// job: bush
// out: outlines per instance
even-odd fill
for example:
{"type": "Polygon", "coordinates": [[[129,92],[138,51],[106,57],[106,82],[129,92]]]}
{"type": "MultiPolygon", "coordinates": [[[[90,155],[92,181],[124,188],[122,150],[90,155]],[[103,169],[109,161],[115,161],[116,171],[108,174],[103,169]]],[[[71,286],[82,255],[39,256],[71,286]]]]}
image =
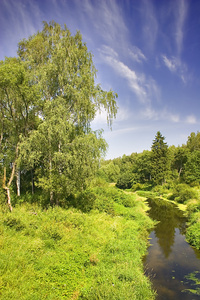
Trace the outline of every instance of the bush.
{"type": "Polygon", "coordinates": [[[200,223],[196,223],[192,225],[187,229],[186,236],[187,241],[196,248],[199,249],[200,249],[200,223]]]}
{"type": "Polygon", "coordinates": [[[0,205],[2,205],[6,204],[6,201],[5,190],[2,189],[4,188],[0,188],[0,205]]]}
{"type": "Polygon", "coordinates": [[[192,213],[199,212],[200,210],[200,201],[196,199],[194,199],[190,201],[189,202],[187,206],[187,210],[189,215],[192,213]]]}
{"type": "Polygon", "coordinates": [[[4,221],[4,225],[9,226],[7,227],[13,228],[17,231],[21,231],[22,230],[26,227],[21,220],[15,217],[11,216],[7,217],[4,221]]]}
{"type": "Polygon", "coordinates": [[[130,189],[132,186],[132,182],[133,176],[131,172],[124,172],[126,173],[122,173],[119,177],[117,181],[116,187],[120,188],[121,189],[130,189]]]}
{"type": "Polygon", "coordinates": [[[136,183],[132,185],[132,191],[144,190],[143,189],[143,185],[139,183],[136,183]]]}
{"type": "Polygon", "coordinates": [[[96,200],[96,195],[90,189],[86,189],[86,190],[80,193],[76,196],[75,197],[71,197],[71,201],[68,203],[73,206],[79,209],[84,212],[88,212],[92,209],[94,208],[95,198],[96,200]]]}
{"type": "Polygon", "coordinates": [[[172,195],[170,196],[170,200],[174,200],[179,203],[184,203],[189,200],[197,197],[197,194],[195,190],[186,184],[179,184],[174,187],[172,195]]]}

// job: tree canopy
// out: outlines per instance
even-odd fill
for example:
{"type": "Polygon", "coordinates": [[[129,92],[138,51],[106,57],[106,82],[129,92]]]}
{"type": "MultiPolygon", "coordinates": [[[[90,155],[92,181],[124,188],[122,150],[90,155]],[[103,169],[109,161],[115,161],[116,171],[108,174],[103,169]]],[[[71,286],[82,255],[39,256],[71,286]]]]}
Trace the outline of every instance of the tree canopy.
{"type": "Polygon", "coordinates": [[[92,60],[92,54],[88,51],[79,31],[73,37],[65,24],[63,28],[53,21],[49,23],[43,22],[43,30],[21,41],[18,46],[18,58],[8,58],[0,62],[0,106],[1,122],[0,126],[1,134],[1,167],[7,170],[7,179],[4,175],[4,187],[7,191],[10,199],[10,186],[16,173],[16,168],[22,170],[21,174],[33,169],[35,176],[36,185],[44,191],[49,193],[49,198],[52,204],[60,198],[64,198],[78,190],[84,189],[89,181],[90,177],[94,175],[98,166],[100,157],[106,149],[106,144],[99,131],[94,133],[91,128],[91,122],[95,117],[97,112],[103,108],[107,111],[107,119],[110,126],[117,112],[116,95],[113,91],[105,91],[95,82],[96,70],[92,60]]]}

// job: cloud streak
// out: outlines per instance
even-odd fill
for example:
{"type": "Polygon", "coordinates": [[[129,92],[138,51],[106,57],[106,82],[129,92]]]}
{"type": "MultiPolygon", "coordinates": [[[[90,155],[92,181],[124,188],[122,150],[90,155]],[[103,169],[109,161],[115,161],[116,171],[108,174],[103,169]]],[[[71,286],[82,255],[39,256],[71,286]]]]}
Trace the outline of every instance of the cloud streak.
{"type": "Polygon", "coordinates": [[[194,115],[190,115],[186,117],[186,123],[191,124],[196,124],[197,123],[196,118],[194,115]]]}
{"type": "Polygon", "coordinates": [[[162,59],[164,63],[164,64],[170,71],[171,72],[177,74],[181,79],[184,83],[187,83],[188,79],[187,73],[187,66],[178,58],[174,57],[168,58],[166,55],[162,55],[162,59]]]}
{"type": "Polygon", "coordinates": [[[143,35],[145,42],[148,46],[148,50],[153,50],[154,48],[157,37],[158,31],[158,23],[155,11],[155,9],[151,1],[147,0],[142,0],[141,3],[141,13],[143,21],[143,35]]]}
{"type": "Polygon", "coordinates": [[[128,52],[129,56],[135,61],[139,63],[143,62],[141,61],[146,61],[147,59],[141,50],[142,49],[137,48],[139,47],[133,46],[131,51],[131,49],[128,50],[128,52]]]}
{"type": "Polygon", "coordinates": [[[79,11],[79,16],[81,19],[82,24],[85,24],[85,28],[89,31],[94,30],[96,36],[101,38],[103,42],[109,45],[115,45],[115,47],[121,47],[126,39],[127,38],[128,30],[125,24],[122,11],[120,10],[117,2],[112,0],[102,1],[96,1],[88,0],[84,1],[80,0],[75,0],[76,11],[79,11]],[[88,19],[90,22],[90,29],[88,26],[88,19]]]}
{"type": "Polygon", "coordinates": [[[174,9],[175,19],[176,17],[176,27],[175,38],[177,47],[178,55],[180,55],[182,51],[183,42],[184,36],[184,27],[187,15],[188,7],[188,1],[184,0],[180,0],[176,2],[177,6],[178,6],[177,9],[174,9]]]}
{"type": "Polygon", "coordinates": [[[166,120],[171,122],[176,123],[180,122],[180,116],[178,114],[174,114],[170,112],[166,109],[165,108],[161,110],[156,110],[150,106],[148,106],[143,112],[142,110],[141,116],[146,119],[149,120],[159,121],[160,120],[166,120]]]}
{"type": "MultiPolygon", "coordinates": [[[[142,104],[146,104],[151,102],[151,97],[154,97],[158,99],[160,95],[160,92],[158,87],[155,81],[151,78],[147,79],[145,75],[143,73],[139,73],[129,67],[119,59],[119,55],[111,48],[105,45],[100,49],[99,50],[102,56],[102,59],[112,68],[113,68],[117,75],[118,75],[126,80],[128,84],[131,89],[135,94],[137,98],[142,104]]],[[[137,53],[140,53],[139,57],[142,57],[144,60],[145,58],[138,48],[137,53]]],[[[136,57],[136,62],[138,58],[138,57],[136,57]]]]}
{"type": "Polygon", "coordinates": [[[38,29],[38,24],[42,25],[41,21],[42,15],[40,10],[36,2],[30,1],[28,2],[24,0],[19,1],[11,0],[1,0],[0,24],[1,28],[0,34],[4,37],[4,43],[8,46],[3,48],[2,51],[1,56],[7,56],[7,52],[12,55],[16,56],[17,45],[20,39],[27,38],[32,34],[36,33],[38,29]],[[6,26],[8,21],[9,19],[9,26],[6,26]]]}

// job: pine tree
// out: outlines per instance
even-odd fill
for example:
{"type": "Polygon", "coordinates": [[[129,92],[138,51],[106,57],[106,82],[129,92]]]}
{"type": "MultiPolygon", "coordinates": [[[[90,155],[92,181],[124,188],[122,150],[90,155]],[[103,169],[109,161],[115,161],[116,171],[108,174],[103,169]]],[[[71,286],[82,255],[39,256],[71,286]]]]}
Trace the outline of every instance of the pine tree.
{"type": "Polygon", "coordinates": [[[169,173],[169,165],[168,150],[168,146],[166,142],[164,142],[165,139],[160,132],[161,131],[158,131],[152,144],[151,151],[151,178],[155,185],[165,184],[167,177],[169,173]]]}

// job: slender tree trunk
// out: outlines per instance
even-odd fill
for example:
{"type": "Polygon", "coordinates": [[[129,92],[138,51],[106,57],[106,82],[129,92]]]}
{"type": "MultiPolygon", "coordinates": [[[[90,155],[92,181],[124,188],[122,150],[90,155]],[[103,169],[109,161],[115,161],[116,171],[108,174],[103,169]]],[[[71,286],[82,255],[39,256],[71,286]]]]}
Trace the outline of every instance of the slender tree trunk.
{"type": "Polygon", "coordinates": [[[182,167],[179,169],[178,175],[179,179],[182,171],[182,167]]]}
{"type": "Polygon", "coordinates": [[[7,193],[7,197],[8,201],[7,199],[8,206],[11,212],[12,212],[11,198],[10,193],[10,188],[6,187],[5,188],[5,189],[7,193]]]}
{"type": "Polygon", "coordinates": [[[16,180],[17,192],[17,196],[20,196],[20,169],[17,169],[16,172],[16,180]]]}
{"type": "Polygon", "coordinates": [[[53,206],[54,201],[53,196],[53,191],[51,189],[50,194],[50,204],[53,206]]]}
{"type": "Polygon", "coordinates": [[[10,211],[12,211],[11,199],[10,192],[10,185],[14,176],[14,172],[15,166],[13,165],[11,176],[8,184],[6,186],[6,166],[4,169],[4,174],[3,187],[6,191],[7,195],[7,201],[10,211]]]}
{"type": "Polygon", "coordinates": [[[18,145],[16,148],[16,157],[14,163],[12,165],[12,169],[10,178],[8,183],[6,185],[6,167],[4,167],[4,174],[3,187],[6,191],[7,195],[7,201],[10,211],[12,211],[11,199],[10,190],[10,186],[13,180],[15,173],[16,165],[16,161],[18,154],[18,145]]]}

